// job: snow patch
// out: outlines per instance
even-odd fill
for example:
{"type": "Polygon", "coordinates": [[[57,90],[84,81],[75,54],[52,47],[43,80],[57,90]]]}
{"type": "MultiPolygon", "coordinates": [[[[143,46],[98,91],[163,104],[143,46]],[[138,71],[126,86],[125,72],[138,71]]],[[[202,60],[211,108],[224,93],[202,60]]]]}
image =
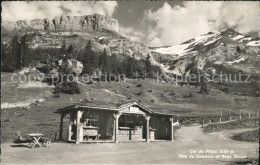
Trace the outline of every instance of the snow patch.
{"type": "Polygon", "coordinates": [[[238,42],[249,41],[253,38],[251,37],[248,37],[240,39],[240,41],[238,42]]]}
{"type": "Polygon", "coordinates": [[[238,63],[245,60],[245,58],[240,58],[240,59],[232,61],[226,62],[229,64],[238,63]]]}
{"type": "Polygon", "coordinates": [[[163,54],[173,54],[173,55],[177,54],[178,56],[182,56],[186,54],[190,49],[188,49],[189,44],[184,44],[182,45],[176,45],[166,48],[160,48],[153,50],[151,50],[151,51],[163,54]]]}
{"type": "Polygon", "coordinates": [[[219,40],[220,38],[221,37],[217,38],[211,41],[204,43],[205,46],[207,46],[219,40]]]}
{"type": "Polygon", "coordinates": [[[223,63],[220,61],[215,61],[214,64],[215,64],[219,65],[223,63]]]}
{"type": "Polygon", "coordinates": [[[190,42],[190,43],[178,45],[174,45],[170,47],[164,48],[158,48],[150,51],[156,52],[162,54],[169,54],[176,55],[176,54],[180,57],[187,54],[195,45],[201,44],[208,45],[215,42],[221,38],[217,35],[219,35],[218,33],[214,33],[212,34],[202,35],[194,39],[194,41],[190,42]]]}
{"type": "Polygon", "coordinates": [[[125,35],[120,33],[120,35],[128,39],[129,37],[125,35]]]}
{"type": "Polygon", "coordinates": [[[214,32],[213,34],[209,34],[204,36],[200,36],[194,39],[196,40],[192,43],[190,44],[196,44],[203,43],[207,41],[208,41],[209,38],[216,36],[216,35],[214,32]]]}
{"type": "Polygon", "coordinates": [[[260,41],[252,41],[246,44],[248,46],[260,46],[260,41]]]}
{"type": "Polygon", "coordinates": [[[234,40],[238,40],[242,38],[244,38],[244,36],[243,35],[239,35],[233,38],[230,39],[234,40]]]}

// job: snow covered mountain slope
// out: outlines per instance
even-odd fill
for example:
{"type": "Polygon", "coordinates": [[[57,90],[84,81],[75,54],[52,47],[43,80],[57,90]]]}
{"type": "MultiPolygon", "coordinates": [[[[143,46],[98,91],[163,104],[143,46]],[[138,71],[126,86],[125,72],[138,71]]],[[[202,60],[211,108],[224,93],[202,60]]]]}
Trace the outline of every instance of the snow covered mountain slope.
{"type": "Polygon", "coordinates": [[[155,48],[149,48],[153,56],[153,61],[155,65],[159,65],[165,73],[172,73],[178,75],[196,73],[202,70],[213,69],[219,72],[230,72],[234,73],[239,71],[245,73],[253,73],[258,74],[260,71],[260,39],[257,37],[248,36],[241,34],[237,32],[232,29],[228,28],[219,32],[210,32],[204,35],[194,38],[183,43],[179,45],[175,45],[167,47],[155,48]]]}

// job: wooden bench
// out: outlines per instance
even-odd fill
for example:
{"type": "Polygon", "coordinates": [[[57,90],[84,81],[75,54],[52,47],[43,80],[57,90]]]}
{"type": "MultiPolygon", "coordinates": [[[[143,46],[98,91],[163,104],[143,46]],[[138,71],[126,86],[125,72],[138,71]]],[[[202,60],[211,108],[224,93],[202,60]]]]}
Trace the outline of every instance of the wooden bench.
{"type": "Polygon", "coordinates": [[[84,140],[88,140],[90,137],[94,140],[99,140],[100,134],[94,135],[86,134],[88,135],[85,134],[83,138],[84,140]]]}
{"type": "Polygon", "coordinates": [[[100,128],[96,127],[83,127],[83,140],[89,140],[87,139],[92,138],[94,140],[99,140],[100,134],[98,134],[98,129],[100,128]]]}

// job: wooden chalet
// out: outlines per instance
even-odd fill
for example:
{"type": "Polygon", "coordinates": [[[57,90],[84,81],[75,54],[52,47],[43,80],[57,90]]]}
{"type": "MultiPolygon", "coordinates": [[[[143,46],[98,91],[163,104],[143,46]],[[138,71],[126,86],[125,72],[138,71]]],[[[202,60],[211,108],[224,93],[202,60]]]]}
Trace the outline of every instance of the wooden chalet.
{"type": "Polygon", "coordinates": [[[161,109],[155,108],[149,108],[145,106],[138,102],[134,101],[122,103],[107,103],[105,104],[94,101],[86,101],[80,103],[74,104],[57,110],[56,113],[59,113],[61,115],[60,122],[60,128],[59,139],[62,140],[64,135],[63,131],[64,131],[63,125],[65,116],[69,114],[69,118],[65,117],[69,120],[68,129],[68,133],[66,134],[68,142],[74,142],[77,144],[87,142],[113,142],[138,141],[147,141],[145,142],[153,141],[166,140],[173,141],[173,122],[177,120],[176,115],[169,111],[161,109]]]}

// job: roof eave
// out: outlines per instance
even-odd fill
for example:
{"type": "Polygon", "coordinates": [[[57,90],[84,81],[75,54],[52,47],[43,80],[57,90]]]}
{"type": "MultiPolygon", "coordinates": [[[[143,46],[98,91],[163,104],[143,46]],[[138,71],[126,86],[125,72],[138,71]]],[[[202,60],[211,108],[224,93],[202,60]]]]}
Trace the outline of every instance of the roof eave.
{"type": "Polygon", "coordinates": [[[66,107],[57,109],[56,112],[53,113],[61,113],[63,111],[68,111],[68,110],[72,111],[76,110],[80,108],[97,109],[102,110],[117,111],[119,111],[119,109],[113,108],[109,108],[95,107],[90,106],[78,105],[74,105],[76,104],[68,106],[66,107]]]}

